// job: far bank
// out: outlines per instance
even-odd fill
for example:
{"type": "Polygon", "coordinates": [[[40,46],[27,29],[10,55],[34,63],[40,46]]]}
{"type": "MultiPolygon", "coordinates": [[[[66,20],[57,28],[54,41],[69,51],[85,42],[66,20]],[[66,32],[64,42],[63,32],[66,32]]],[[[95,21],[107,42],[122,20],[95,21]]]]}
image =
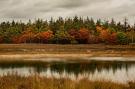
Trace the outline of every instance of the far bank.
{"type": "Polygon", "coordinates": [[[90,44],[82,45],[84,44],[76,45],[65,45],[47,44],[0,44],[0,59],[28,59],[35,58],[33,59],[44,58],[75,58],[83,58],[100,57],[124,57],[129,58],[127,57],[134,58],[135,56],[135,45],[113,45],[95,44],[90,44]]]}

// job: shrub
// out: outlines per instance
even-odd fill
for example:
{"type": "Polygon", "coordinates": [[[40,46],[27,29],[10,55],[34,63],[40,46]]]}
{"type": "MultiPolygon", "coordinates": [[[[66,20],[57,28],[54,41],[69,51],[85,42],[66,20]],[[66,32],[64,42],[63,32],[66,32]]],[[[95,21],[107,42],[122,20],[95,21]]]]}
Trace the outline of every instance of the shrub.
{"type": "Polygon", "coordinates": [[[132,31],[126,33],[129,43],[135,43],[135,31],[132,30],[132,31]]]}
{"type": "Polygon", "coordinates": [[[57,43],[64,44],[70,44],[71,38],[71,36],[67,33],[69,32],[63,31],[57,31],[55,35],[53,40],[55,40],[52,42],[59,44],[57,43]]]}
{"type": "Polygon", "coordinates": [[[3,43],[4,43],[8,44],[12,42],[12,38],[8,36],[3,36],[3,43]]]}
{"type": "Polygon", "coordinates": [[[35,44],[36,43],[43,43],[41,35],[41,33],[37,33],[37,35],[36,33],[33,39],[35,44]]]}
{"type": "Polygon", "coordinates": [[[23,32],[18,38],[18,42],[21,43],[33,43],[34,41],[35,33],[30,30],[27,30],[23,32]]]}
{"type": "Polygon", "coordinates": [[[79,35],[78,42],[84,44],[88,43],[88,41],[90,33],[88,29],[83,28],[81,29],[80,29],[78,33],[79,33],[79,35]]]}
{"type": "Polygon", "coordinates": [[[104,42],[107,43],[107,41],[111,34],[110,33],[108,30],[101,30],[99,36],[99,37],[103,43],[104,42]]]}
{"type": "Polygon", "coordinates": [[[118,44],[117,41],[117,32],[116,34],[115,32],[111,34],[109,38],[108,36],[107,43],[108,44],[118,44]]]}
{"type": "Polygon", "coordinates": [[[52,31],[44,31],[46,32],[42,32],[39,34],[39,38],[40,37],[42,42],[45,43],[50,43],[50,42],[53,38],[54,36],[52,31]]]}
{"type": "Polygon", "coordinates": [[[79,34],[78,30],[72,29],[68,31],[68,34],[73,38],[76,40],[79,39],[79,34]]]}
{"type": "Polygon", "coordinates": [[[128,40],[126,34],[122,32],[118,32],[117,35],[117,40],[119,44],[127,44],[128,42],[128,40]]]}
{"type": "Polygon", "coordinates": [[[21,43],[20,42],[19,39],[20,41],[19,36],[15,36],[13,37],[12,38],[12,43],[17,44],[21,43]]]}
{"type": "Polygon", "coordinates": [[[100,43],[100,41],[99,37],[94,35],[90,35],[88,41],[89,44],[93,44],[100,43]]]}

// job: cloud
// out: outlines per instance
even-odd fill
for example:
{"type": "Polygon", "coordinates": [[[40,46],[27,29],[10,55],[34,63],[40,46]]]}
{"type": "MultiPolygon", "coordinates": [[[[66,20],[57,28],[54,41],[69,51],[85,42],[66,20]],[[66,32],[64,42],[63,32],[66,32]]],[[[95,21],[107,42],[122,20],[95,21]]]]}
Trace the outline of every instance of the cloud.
{"type": "Polygon", "coordinates": [[[75,15],[84,16],[84,17],[87,16],[94,17],[95,19],[99,18],[108,19],[114,18],[117,20],[121,20],[125,17],[129,18],[129,21],[133,23],[134,21],[135,11],[134,13],[135,4],[135,0],[26,0],[28,1],[22,0],[0,0],[0,19],[1,21],[8,20],[25,20],[39,18],[43,18],[47,19],[51,17],[56,17],[60,16],[65,17],[71,17],[75,15]]]}

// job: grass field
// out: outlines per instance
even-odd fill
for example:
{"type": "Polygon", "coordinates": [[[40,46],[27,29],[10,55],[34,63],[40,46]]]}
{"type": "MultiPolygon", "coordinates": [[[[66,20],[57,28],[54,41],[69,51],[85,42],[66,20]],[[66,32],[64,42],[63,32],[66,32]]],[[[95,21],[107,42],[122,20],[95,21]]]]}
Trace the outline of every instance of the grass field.
{"type": "Polygon", "coordinates": [[[71,80],[67,78],[68,79],[64,78],[56,79],[57,78],[52,78],[40,77],[37,75],[35,75],[27,77],[22,77],[15,75],[8,75],[6,76],[0,77],[0,89],[135,89],[135,84],[134,82],[130,82],[126,84],[112,83],[114,82],[106,81],[91,81],[86,79],[76,80],[71,80]]]}

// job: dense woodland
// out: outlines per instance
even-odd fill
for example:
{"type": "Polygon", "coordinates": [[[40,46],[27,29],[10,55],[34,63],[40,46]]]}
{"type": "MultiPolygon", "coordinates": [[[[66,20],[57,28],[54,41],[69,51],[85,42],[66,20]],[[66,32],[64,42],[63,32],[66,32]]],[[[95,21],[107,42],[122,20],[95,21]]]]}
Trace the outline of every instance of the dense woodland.
{"type": "Polygon", "coordinates": [[[33,22],[29,20],[29,22],[27,23],[11,21],[13,22],[2,22],[0,25],[0,43],[12,43],[16,44],[25,43],[34,43],[53,44],[96,44],[100,43],[107,44],[125,44],[134,43],[135,41],[135,25],[133,26],[129,25],[127,19],[125,19],[123,23],[119,22],[115,22],[113,18],[111,21],[103,21],[99,19],[96,21],[95,21],[91,18],[84,18],[86,19],[76,16],[73,18],[68,18],[64,19],[61,17],[60,16],[57,20],[52,18],[51,19],[50,21],[45,21],[41,19],[38,19],[33,22]]]}

